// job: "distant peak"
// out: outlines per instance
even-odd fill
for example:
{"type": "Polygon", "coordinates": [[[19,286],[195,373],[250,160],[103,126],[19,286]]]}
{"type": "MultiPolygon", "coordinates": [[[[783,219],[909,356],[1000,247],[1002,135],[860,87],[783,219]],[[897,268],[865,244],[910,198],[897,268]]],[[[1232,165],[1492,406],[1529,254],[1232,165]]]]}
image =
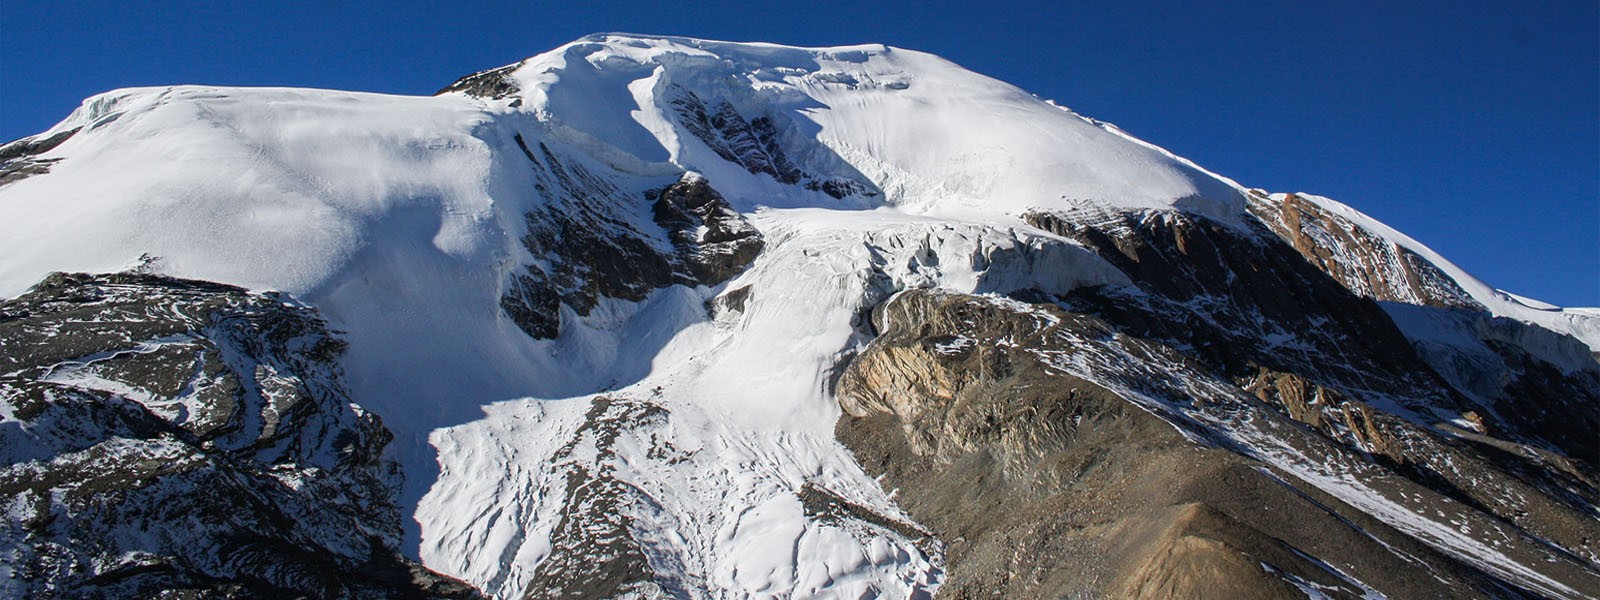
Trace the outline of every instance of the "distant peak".
{"type": "Polygon", "coordinates": [[[598,43],[603,44],[637,42],[664,42],[668,44],[687,46],[710,51],[721,48],[774,49],[782,49],[818,52],[853,51],[880,54],[893,52],[893,48],[880,43],[868,43],[831,46],[802,46],[760,41],[731,41],[670,35],[641,34],[624,32],[601,32],[587,35],[577,39],[573,43],[598,43]]]}

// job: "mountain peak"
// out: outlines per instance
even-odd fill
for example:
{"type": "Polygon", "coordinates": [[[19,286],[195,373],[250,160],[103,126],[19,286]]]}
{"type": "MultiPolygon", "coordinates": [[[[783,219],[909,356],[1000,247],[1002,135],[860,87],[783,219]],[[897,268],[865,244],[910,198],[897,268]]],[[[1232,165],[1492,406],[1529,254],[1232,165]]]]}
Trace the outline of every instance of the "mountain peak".
{"type": "Polygon", "coordinates": [[[881,192],[859,206],[891,206],[915,212],[987,213],[999,218],[1014,217],[1030,209],[1092,206],[1164,208],[1176,206],[1224,221],[1234,222],[1244,206],[1238,187],[1157,148],[1000,81],[974,73],[934,55],[871,44],[817,48],[608,33],[591,35],[522,62],[468,76],[444,90],[476,97],[503,110],[530,114],[599,148],[597,152],[643,163],[704,172],[725,184],[749,189],[781,206],[819,205],[817,200],[790,196],[787,186],[774,186],[740,175],[714,141],[705,139],[700,112],[708,122],[729,118],[770,126],[772,138],[763,142],[792,160],[797,167],[830,179],[854,180],[860,189],[881,192]]]}
{"type": "Polygon", "coordinates": [[[430,97],[282,88],[165,87],[122,90],[93,98],[53,130],[0,148],[0,296],[31,290],[0,308],[0,431],[0,481],[21,482],[15,531],[0,546],[27,566],[0,582],[0,595],[113,595],[231,584],[245,571],[270,574],[278,595],[338,596],[331,573],[356,586],[406,582],[469,596],[457,579],[493,597],[924,597],[943,587],[957,596],[1492,596],[1594,597],[1600,588],[1594,431],[1600,427],[1600,318],[1498,294],[1406,236],[1328,198],[1251,191],[1126,133],[930,54],[873,45],[814,48],[599,33],[512,65],[471,74],[430,97]],[[237,549],[239,524],[194,529],[191,512],[150,511],[150,488],[193,497],[182,470],[106,478],[102,450],[154,469],[184,431],[251,432],[228,461],[258,484],[226,497],[272,553],[237,549]],[[259,440],[368,458],[370,509],[343,521],[300,521],[341,497],[297,465],[234,460],[261,456],[259,440]],[[308,569],[279,567],[309,539],[351,549],[308,569]],[[132,508],[111,521],[94,512],[112,494],[132,508]],[[82,482],[102,497],[58,493],[51,481],[82,482]],[[369,441],[360,452],[337,450],[352,429],[369,441]],[[333,421],[293,408],[309,394],[333,421]],[[82,558],[61,558],[62,540],[81,540],[82,558]],[[297,508],[273,514],[256,489],[297,508]],[[348,535],[354,526],[379,533],[370,544],[348,535]],[[140,450],[123,431],[154,435],[140,450]]]}

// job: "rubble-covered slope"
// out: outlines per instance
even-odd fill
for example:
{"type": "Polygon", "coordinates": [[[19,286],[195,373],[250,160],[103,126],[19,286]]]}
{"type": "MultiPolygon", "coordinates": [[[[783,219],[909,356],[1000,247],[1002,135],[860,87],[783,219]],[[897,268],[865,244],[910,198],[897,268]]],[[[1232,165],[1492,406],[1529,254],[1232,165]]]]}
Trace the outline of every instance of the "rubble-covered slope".
{"type": "MultiPolygon", "coordinates": [[[[953,598],[1003,597],[1298,597],[1307,588],[1335,597],[1360,597],[1372,589],[1393,597],[1496,595],[1492,581],[1266,462],[1241,455],[1224,433],[1135,400],[1119,388],[1130,384],[1175,403],[1254,412],[1254,419],[1283,419],[1241,395],[1219,398],[1181,387],[1186,377],[1203,378],[1194,365],[1166,347],[1120,336],[1103,320],[1054,308],[967,295],[914,291],[895,297],[875,316],[884,332],[847,371],[839,395],[849,415],[840,420],[838,432],[869,471],[882,473],[904,507],[949,544],[946,556],[952,568],[941,594],[953,598]],[[1169,376],[1147,381],[1152,365],[1169,376]]],[[[1279,426],[1288,443],[1327,450],[1299,429],[1279,426]]]]}
{"type": "Polygon", "coordinates": [[[1600,416],[1600,386],[1590,377],[1568,385],[1570,396],[1512,395],[1522,410],[1489,414],[1454,390],[1415,354],[1377,305],[1353,294],[1271,236],[1250,238],[1199,217],[1170,213],[1128,213],[1117,216],[1036,215],[1033,221],[1080,240],[1125,271],[1134,286],[1081,288],[1060,295],[1037,287],[998,297],[913,290],[897,295],[874,312],[880,335],[849,365],[837,393],[847,412],[837,431],[869,472],[882,475],[904,509],[948,543],[950,573],[942,593],[973,598],[998,590],[1009,597],[1114,596],[1296,596],[1307,591],[1342,597],[1500,596],[1512,589],[1533,596],[1584,598],[1600,589],[1595,541],[1600,534],[1592,440],[1544,417],[1549,412],[1583,424],[1600,416]]]}

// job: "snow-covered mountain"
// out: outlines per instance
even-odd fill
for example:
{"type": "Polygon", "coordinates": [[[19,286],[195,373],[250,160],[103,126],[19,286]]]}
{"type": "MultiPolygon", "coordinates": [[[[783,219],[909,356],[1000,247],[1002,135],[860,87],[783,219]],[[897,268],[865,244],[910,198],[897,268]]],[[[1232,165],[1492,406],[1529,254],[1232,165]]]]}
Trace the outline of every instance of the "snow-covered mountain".
{"type": "Polygon", "coordinates": [[[120,90],[92,98],[54,129],[0,148],[0,297],[22,296],[0,305],[0,483],[12,498],[0,543],[6,596],[194,589],[222,593],[465,595],[457,579],[492,597],[1014,597],[1223,595],[1580,597],[1600,595],[1600,310],[1557,308],[1493,289],[1407,237],[1329,198],[1250,190],[1114,128],[926,53],[879,46],[805,48],[613,34],[590,36],[517,64],[469,75],[428,98],[300,89],[177,87],[120,90]],[[108,455],[141,466],[146,454],[226,463],[237,520],[187,528],[193,507],[100,516],[107,506],[213,493],[203,479],[157,471],[82,496],[83,462],[108,455]],[[286,435],[260,429],[282,404],[320,415],[286,435]],[[104,413],[146,424],[74,428],[71,415],[104,413]],[[275,550],[215,559],[247,537],[275,550]],[[219,401],[232,408],[223,431],[203,422],[219,401]],[[323,561],[270,570],[307,552],[323,561]],[[312,523],[318,502],[341,510],[312,523]],[[287,339],[272,322],[300,323],[287,339]],[[285,435],[309,440],[284,454],[285,435]]]}

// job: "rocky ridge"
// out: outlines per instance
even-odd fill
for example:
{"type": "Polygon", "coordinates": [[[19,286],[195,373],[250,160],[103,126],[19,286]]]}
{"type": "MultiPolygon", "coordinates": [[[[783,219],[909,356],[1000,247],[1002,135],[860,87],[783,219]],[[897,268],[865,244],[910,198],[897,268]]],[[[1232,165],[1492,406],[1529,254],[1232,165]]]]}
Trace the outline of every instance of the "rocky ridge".
{"type": "Polygon", "coordinates": [[[0,486],[9,518],[1,531],[7,574],[2,585],[10,597],[140,596],[145,597],[477,597],[470,587],[422,567],[399,552],[400,513],[393,499],[400,472],[384,450],[392,437],[376,416],[351,403],[342,386],[338,359],[344,347],[315,312],[281,296],[254,294],[237,287],[136,273],[108,275],[55,274],[0,308],[0,486]]]}

